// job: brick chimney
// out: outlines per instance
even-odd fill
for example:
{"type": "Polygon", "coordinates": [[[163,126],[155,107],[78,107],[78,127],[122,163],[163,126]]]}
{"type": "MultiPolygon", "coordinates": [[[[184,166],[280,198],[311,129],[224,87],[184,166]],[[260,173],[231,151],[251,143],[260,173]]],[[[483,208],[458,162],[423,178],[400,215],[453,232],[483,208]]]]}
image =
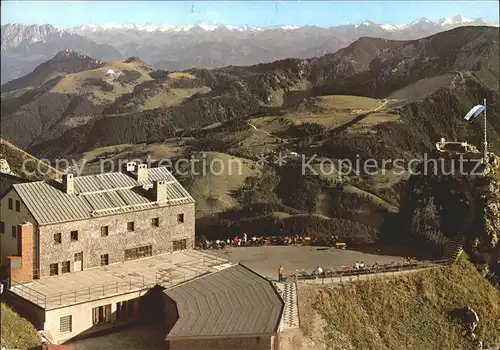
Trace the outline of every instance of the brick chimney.
{"type": "Polygon", "coordinates": [[[167,196],[167,186],[165,181],[163,180],[159,180],[161,181],[154,181],[153,186],[153,199],[158,202],[163,202],[167,201],[168,197],[167,196]]]}
{"type": "Polygon", "coordinates": [[[139,164],[137,168],[136,176],[136,180],[140,182],[144,181],[148,179],[148,171],[147,164],[139,164]]]}
{"type": "Polygon", "coordinates": [[[34,248],[33,241],[33,224],[29,223],[24,223],[17,226],[18,238],[20,241],[20,256],[9,256],[9,276],[12,284],[28,282],[33,280],[33,268],[34,258],[33,254],[34,248]]]}
{"type": "Polygon", "coordinates": [[[74,181],[73,174],[63,174],[62,179],[63,189],[65,193],[70,194],[74,194],[74,181]]]}

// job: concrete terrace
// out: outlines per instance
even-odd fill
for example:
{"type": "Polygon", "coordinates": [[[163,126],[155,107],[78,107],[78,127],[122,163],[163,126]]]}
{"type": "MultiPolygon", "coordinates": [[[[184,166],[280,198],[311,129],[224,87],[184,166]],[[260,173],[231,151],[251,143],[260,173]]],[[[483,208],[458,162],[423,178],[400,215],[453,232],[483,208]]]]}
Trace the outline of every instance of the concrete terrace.
{"type": "Polygon", "coordinates": [[[310,273],[319,265],[323,268],[328,268],[334,270],[340,269],[344,266],[353,267],[357,261],[363,261],[366,265],[390,263],[394,261],[402,261],[402,257],[383,255],[377,255],[348,250],[344,250],[326,247],[308,246],[264,246],[260,247],[235,247],[225,248],[224,250],[212,251],[214,255],[222,257],[234,263],[241,263],[267,278],[272,280],[276,280],[279,266],[282,264],[285,270],[285,275],[289,275],[299,273],[303,271],[310,273]]]}
{"type": "Polygon", "coordinates": [[[227,260],[198,251],[193,250],[160,255],[101,267],[88,269],[78,272],[42,278],[28,283],[12,286],[10,290],[14,293],[34,303],[47,310],[96,299],[148,289],[158,284],[168,288],[198,276],[219,270],[222,265],[227,266],[227,260]]]}

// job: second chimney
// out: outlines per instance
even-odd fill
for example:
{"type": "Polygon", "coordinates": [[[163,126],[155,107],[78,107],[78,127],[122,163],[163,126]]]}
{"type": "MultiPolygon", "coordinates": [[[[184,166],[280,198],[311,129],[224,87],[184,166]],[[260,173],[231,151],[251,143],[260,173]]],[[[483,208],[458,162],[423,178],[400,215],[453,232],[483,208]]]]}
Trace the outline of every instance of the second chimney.
{"type": "Polygon", "coordinates": [[[148,179],[148,171],[147,164],[139,164],[137,168],[136,179],[136,180],[140,182],[145,181],[148,179]]]}
{"type": "Polygon", "coordinates": [[[74,181],[73,174],[63,174],[62,179],[62,183],[64,192],[68,194],[74,194],[74,181]]]}
{"type": "Polygon", "coordinates": [[[128,162],[127,161],[126,166],[125,168],[126,172],[134,172],[136,169],[136,165],[137,165],[136,163],[132,161],[133,162],[128,162]]]}
{"type": "Polygon", "coordinates": [[[161,181],[154,181],[153,186],[153,199],[158,202],[163,202],[167,201],[167,186],[165,181],[163,180],[159,180],[161,181]]]}

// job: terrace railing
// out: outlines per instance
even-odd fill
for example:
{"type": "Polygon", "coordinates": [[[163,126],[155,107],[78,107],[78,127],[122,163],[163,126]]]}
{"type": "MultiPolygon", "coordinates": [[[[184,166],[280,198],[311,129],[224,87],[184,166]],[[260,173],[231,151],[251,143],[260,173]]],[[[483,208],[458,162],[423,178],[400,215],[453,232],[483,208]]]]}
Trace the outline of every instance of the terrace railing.
{"type": "Polygon", "coordinates": [[[307,281],[316,280],[321,280],[321,283],[326,283],[332,279],[338,279],[338,282],[360,280],[362,276],[377,276],[390,275],[406,271],[418,270],[432,268],[440,268],[447,267],[447,260],[438,260],[434,261],[402,263],[381,265],[376,268],[350,269],[352,268],[331,271],[318,275],[311,274],[293,275],[286,276],[287,280],[307,281]]]}
{"type": "Polygon", "coordinates": [[[65,305],[99,298],[129,291],[151,288],[156,285],[160,285],[166,288],[205,274],[209,272],[207,268],[224,263],[228,261],[220,256],[204,254],[202,259],[198,257],[181,263],[183,267],[194,267],[189,273],[184,273],[179,277],[178,272],[176,277],[172,278],[168,273],[159,271],[154,278],[152,275],[148,279],[146,276],[138,277],[131,277],[127,280],[123,280],[111,283],[94,285],[91,286],[58,293],[44,294],[37,291],[28,284],[19,282],[12,280],[10,290],[22,297],[46,309],[50,309],[65,305]],[[198,265],[203,265],[207,270],[200,269],[198,265]]]}
{"type": "Polygon", "coordinates": [[[147,281],[143,276],[142,278],[119,281],[113,283],[94,285],[91,286],[58,293],[44,294],[37,291],[25,284],[18,283],[13,280],[10,290],[22,297],[48,310],[61,306],[112,295],[129,291],[151,288],[155,285],[154,281],[147,281]]]}
{"type": "MultiPolygon", "coordinates": [[[[205,275],[211,272],[209,271],[200,271],[194,270],[194,274],[192,273],[174,277],[168,272],[158,271],[156,274],[156,284],[165,288],[169,288],[181,283],[185,282],[191,279],[205,275]]],[[[216,255],[208,254],[204,255],[202,261],[198,258],[183,262],[183,266],[193,266],[199,264],[201,261],[205,267],[212,267],[216,265],[220,265],[228,262],[228,260],[216,255]]]]}
{"type": "Polygon", "coordinates": [[[42,308],[46,308],[47,303],[46,296],[43,294],[30,287],[25,284],[21,284],[21,283],[11,279],[10,284],[11,282],[10,290],[14,290],[16,294],[42,307],[42,308]]]}

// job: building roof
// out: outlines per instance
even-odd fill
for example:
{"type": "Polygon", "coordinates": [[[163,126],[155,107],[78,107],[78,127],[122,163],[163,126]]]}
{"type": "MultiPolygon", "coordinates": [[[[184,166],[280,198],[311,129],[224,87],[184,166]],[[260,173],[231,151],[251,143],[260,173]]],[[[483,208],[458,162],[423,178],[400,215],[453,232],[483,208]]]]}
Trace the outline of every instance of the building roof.
{"type": "Polygon", "coordinates": [[[176,303],[179,318],[168,334],[165,340],[171,340],[175,338],[192,337],[206,338],[221,336],[236,336],[262,334],[272,334],[278,331],[281,316],[284,304],[271,282],[241,264],[238,264],[220,271],[192,280],[163,292],[176,303]]]}
{"type": "Polygon", "coordinates": [[[51,183],[42,181],[18,184],[14,184],[13,187],[37,222],[40,225],[88,219],[100,216],[104,216],[174,205],[185,204],[195,202],[191,196],[165,167],[148,169],[148,178],[144,181],[138,181],[133,177],[125,173],[120,172],[74,177],[74,194],[68,194],[63,191],[60,183],[51,183]],[[165,180],[168,201],[164,202],[158,202],[152,199],[151,193],[154,181],[165,180]]]}

